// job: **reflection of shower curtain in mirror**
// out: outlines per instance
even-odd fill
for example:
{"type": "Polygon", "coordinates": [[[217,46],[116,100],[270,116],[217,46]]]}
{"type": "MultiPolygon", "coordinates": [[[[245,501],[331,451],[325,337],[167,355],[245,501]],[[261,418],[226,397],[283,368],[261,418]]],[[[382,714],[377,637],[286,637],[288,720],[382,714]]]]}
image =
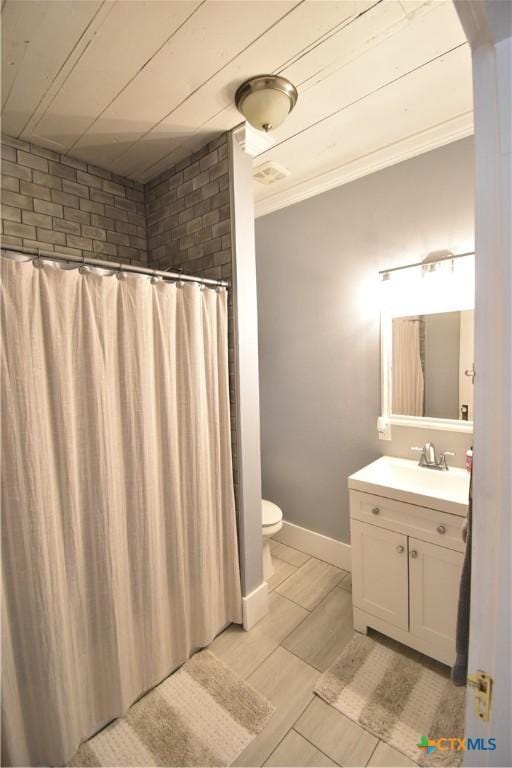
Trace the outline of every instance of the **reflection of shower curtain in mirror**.
{"type": "Polygon", "coordinates": [[[396,414],[418,416],[424,416],[424,380],[420,352],[420,321],[408,318],[393,318],[393,333],[392,412],[396,414]]]}

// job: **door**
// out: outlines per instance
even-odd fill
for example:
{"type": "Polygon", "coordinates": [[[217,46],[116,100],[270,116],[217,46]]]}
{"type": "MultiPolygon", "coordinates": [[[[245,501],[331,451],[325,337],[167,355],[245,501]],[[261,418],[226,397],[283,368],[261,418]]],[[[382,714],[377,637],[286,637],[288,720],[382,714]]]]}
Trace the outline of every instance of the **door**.
{"type": "Polygon", "coordinates": [[[465,734],[473,738],[495,738],[496,750],[468,751],[464,754],[464,766],[512,766],[512,730],[510,726],[512,692],[511,647],[511,511],[512,504],[511,471],[512,461],[510,431],[512,420],[511,356],[512,350],[512,282],[510,278],[511,259],[510,110],[512,41],[511,34],[511,4],[477,0],[455,0],[455,7],[471,44],[473,67],[475,136],[476,258],[475,364],[478,374],[475,380],[475,420],[474,441],[476,461],[473,482],[473,514],[469,662],[470,675],[482,669],[493,678],[491,713],[488,720],[480,719],[474,710],[474,691],[467,690],[465,734]]]}
{"type": "Polygon", "coordinates": [[[460,577],[463,559],[462,553],[409,537],[409,581],[410,603],[410,633],[428,643],[432,650],[432,653],[449,665],[453,663],[455,655],[455,634],[460,577]]]}
{"type": "Polygon", "coordinates": [[[408,630],[408,584],[407,539],[405,535],[351,519],[352,554],[353,603],[358,608],[372,615],[380,618],[404,630],[408,630]]]}

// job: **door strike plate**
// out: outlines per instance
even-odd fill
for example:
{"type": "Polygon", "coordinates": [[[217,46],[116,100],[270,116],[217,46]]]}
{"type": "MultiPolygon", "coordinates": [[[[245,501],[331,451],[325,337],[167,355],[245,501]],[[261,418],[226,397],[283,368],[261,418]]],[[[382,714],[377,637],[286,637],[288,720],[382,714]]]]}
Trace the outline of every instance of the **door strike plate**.
{"type": "Polygon", "coordinates": [[[492,678],[485,672],[479,670],[475,673],[467,677],[467,684],[474,689],[474,713],[477,718],[484,721],[489,721],[491,708],[492,678]]]}

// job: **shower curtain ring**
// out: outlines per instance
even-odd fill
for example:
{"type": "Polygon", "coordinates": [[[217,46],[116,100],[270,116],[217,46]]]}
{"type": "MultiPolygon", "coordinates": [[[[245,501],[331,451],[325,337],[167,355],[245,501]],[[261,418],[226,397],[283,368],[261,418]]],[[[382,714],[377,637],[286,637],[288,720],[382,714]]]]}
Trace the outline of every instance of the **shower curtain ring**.
{"type": "Polygon", "coordinates": [[[41,249],[37,247],[37,255],[35,259],[33,261],[33,266],[37,268],[39,268],[42,266],[41,261],[41,249]]]}
{"type": "Polygon", "coordinates": [[[161,282],[162,278],[156,274],[158,270],[154,269],[153,272],[153,274],[150,280],[151,283],[154,284],[161,282]]]}
{"type": "Polygon", "coordinates": [[[78,269],[78,270],[80,274],[84,274],[90,271],[88,265],[87,267],[85,253],[83,253],[82,256],[82,262],[78,269]]]}
{"type": "Polygon", "coordinates": [[[126,276],[126,274],[122,271],[123,267],[123,266],[122,262],[121,262],[117,271],[116,276],[118,280],[124,280],[126,276]]]}

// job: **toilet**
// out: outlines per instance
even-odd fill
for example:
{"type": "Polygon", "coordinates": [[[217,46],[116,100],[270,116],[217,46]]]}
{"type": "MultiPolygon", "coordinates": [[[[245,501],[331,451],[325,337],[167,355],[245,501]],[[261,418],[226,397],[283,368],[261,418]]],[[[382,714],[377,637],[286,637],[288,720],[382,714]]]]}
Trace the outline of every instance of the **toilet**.
{"type": "Polygon", "coordinates": [[[270,547],[270,538],[281,530],[282,526],[282,511],[277,505],[270,501],[262,499],[262,522],[263,544],[263,577],[266,582],[274,572],[270,547]]]}

